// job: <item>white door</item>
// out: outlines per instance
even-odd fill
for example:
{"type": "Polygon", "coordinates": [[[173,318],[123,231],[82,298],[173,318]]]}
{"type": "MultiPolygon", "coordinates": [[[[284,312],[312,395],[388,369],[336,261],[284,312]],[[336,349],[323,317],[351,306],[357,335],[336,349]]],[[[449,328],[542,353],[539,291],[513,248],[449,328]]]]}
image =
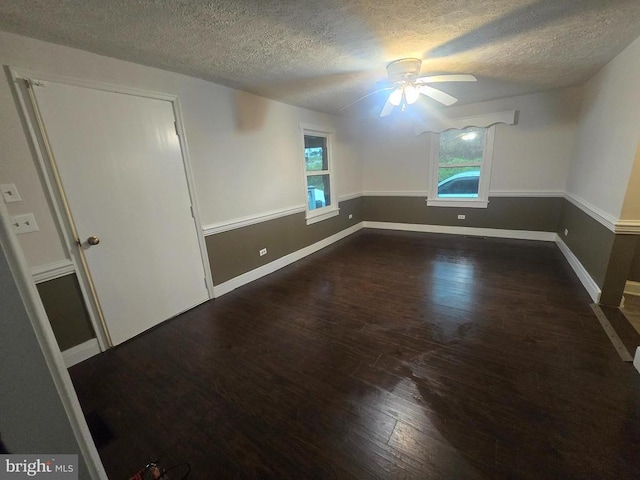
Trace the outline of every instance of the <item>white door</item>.
{"type": "Polygon", "coordinates": [[[51,82],[33,86],[44,126],[95,288],[113,344],[118,344],[173,316],[207,300],[204,268],[194,221],[180,144],[175,130],[173,105],[168,101],[51,82]],[[99,239],[98,245],[89,245],[87,239],[94,236],[99,239]]]}

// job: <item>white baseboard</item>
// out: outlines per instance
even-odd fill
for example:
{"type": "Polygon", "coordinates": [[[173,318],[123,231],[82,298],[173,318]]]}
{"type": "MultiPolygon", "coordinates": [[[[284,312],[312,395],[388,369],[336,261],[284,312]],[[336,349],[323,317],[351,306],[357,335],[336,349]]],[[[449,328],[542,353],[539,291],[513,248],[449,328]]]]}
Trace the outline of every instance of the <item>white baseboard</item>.
{"type": "Polygon", "coordinates": [[[558,246],[594,302],[598,304],[601,294],[601,289],[582,265],[579,260],[555,232],[525,231],[467,227],[409,224],[382,222],[375,222],[365,221],[363,223],[365,228],[374,228],[396,230],[465,235],[545,241],[554,241],[558,246]]]}
{"type": "Polygon", "coordinates": [[[65,364],[68,368],[85,360],[101,352],[97,339],[94,338],[64,351],[62,354],[65,364]]]}
{"type": "Polygon", "coordinates": [[[555,241],[557,234],[553,232],[514,230],[483,228],[416,224],[412,224],[385,222],[364,221],[364,228],[370,228],[433,233],[491,237],[543,241],[555,241]]]}
{"type": "Polygon", "coordinates": [[[284,256],[272,262],[245,273],[214,287],[214,298],[219,297],[233,290],[278,270],[293,263],[334,243],[354,233],[363,228],[362,222],[295,252],[284,256]]]}
{"type": "Polygon", "coordinates": [[[294,252],[214,287],[214,297],[219,297],[235,289],[276,271],[301,259],[364,228],[451,234],[543,241],[552,241],[557,244],[590,296],[595,303],[599,302],[601,290],[576,257],[555,232],[527,231],[448,226],[365,221],[360,223],[298,251],[294,252]]]}
{"type": "Polygon", "coordinates": [[[640,282],[628,281],[627,281],[625,286],[624,293],[624,294],[629,295],[640,296],[640,282]]]}
{"type": "Polygon", "coordinates": [[[637,371],[640,373],[640,347],[637,347],[636,350],[634,359],[633,364],[637,371]]]}
{"type": "Polygon", "coordinates": [[[583,285],[594,302],[595,303],[599,303],[601,294],[601,290],[600,288],[577,258],[569,248],[558,235],[555,242],[555,243],[563,254],[583,285]]]}

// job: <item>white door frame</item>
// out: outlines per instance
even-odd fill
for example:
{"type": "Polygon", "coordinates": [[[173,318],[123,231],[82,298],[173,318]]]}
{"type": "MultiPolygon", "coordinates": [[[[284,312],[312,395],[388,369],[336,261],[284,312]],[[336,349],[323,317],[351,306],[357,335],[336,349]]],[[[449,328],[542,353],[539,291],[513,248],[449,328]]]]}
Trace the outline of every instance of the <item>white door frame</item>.
{"type": "Polygon", "coordinates": [[[48,197],[55,213],[55,220],[63,238],[65,251],[72,260],[92,325],[95,331],[100,348],[103,351],[110,347],[109,337],[101,318],[100,308],[91,292],[93,287],[88,272],[83,268],[84,262],[73,235],[72,220],[67,216],[63,198],[58,187],[43,140],[43,134],[34,118],[33,109],[29,107],[31,100],[24,98],[23,90],[19,86],[19,82],[34,83],[41,81],[48,81],[110,92],[168,101],[172,106],[178,134],[189,195],[192,207],[199,247],[205,275],[205,280],[209,299],[214,299],[212,275],[199,210],[179,99],[177,95],[168,94],[111,84],[10,67],[11,76],[38,161],[39,169],[45,184],[48,197]]]}
{"type": "Polygon", "coordinates": [[[11,227],[8,213],[4,201],[0,199],[0,249],[4,250],[12,273],[19,291],[33,330],[37,338],[54,385],[57,391],[68,418],[71,428],[80,448],[80,453],[85,461],[92,479],[97,480],[108,480],[101,460],[89,430],[72,382],[43,306],[17,237],[11,227]]]}

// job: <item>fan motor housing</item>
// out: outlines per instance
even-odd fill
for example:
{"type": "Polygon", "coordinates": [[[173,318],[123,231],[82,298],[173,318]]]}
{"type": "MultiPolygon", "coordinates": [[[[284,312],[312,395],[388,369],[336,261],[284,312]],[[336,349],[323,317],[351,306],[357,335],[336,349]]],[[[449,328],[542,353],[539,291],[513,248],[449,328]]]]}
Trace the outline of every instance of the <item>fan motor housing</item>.
{"type": "Polygon", "coordinates": [[[414,81],[420,73],[422,61],[416,58],[405,58],[407,59],[402,59],[392,62],[387,65],[387,73],[391,82],[414,81]]]}

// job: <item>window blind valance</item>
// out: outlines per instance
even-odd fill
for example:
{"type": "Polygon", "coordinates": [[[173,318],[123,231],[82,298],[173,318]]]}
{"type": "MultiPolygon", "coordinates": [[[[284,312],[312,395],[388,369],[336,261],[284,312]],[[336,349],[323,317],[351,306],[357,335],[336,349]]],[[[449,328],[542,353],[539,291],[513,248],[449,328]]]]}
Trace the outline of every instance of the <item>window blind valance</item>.
{"type": "Polygon", "coordinates": [[[416,136],[427,132],[440,133],[452,129],[463,129],[469,127],[475,127],[486,128],[496,124],[502,123],[512,125],[516,124],[516,117],[517,111],[514,110],[510,111],[506,111],[477,115],[462,117],[433,119],[416,127],[416,136]]]}

